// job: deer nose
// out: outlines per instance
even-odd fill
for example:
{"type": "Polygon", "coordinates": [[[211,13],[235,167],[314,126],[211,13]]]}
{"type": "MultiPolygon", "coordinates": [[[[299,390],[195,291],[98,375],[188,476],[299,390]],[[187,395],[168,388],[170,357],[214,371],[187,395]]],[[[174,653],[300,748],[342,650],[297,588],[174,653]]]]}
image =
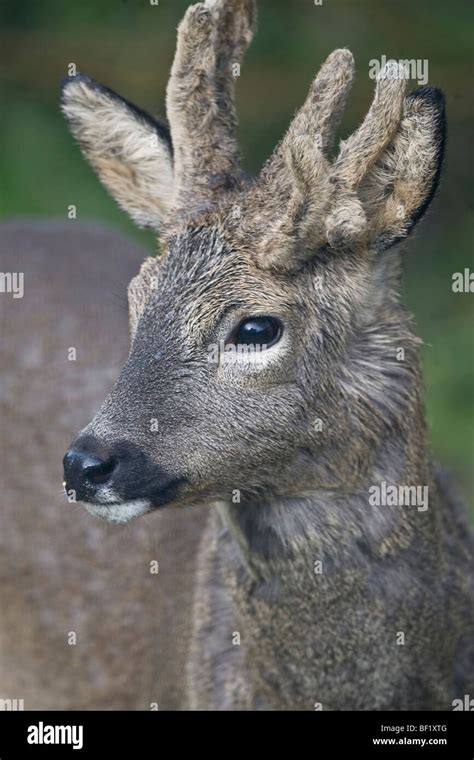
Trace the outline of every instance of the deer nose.
{"type": "Polygon", "coordinates": [[[67,452],[63,460],[65,486],[67,491],[74,490],[79,500],[87,496],[93,496],[98,487],[107,485],[111,480],[118,463],[117,459],[105,452],[97,453],[84,448],[71,447],[67,452]]]}

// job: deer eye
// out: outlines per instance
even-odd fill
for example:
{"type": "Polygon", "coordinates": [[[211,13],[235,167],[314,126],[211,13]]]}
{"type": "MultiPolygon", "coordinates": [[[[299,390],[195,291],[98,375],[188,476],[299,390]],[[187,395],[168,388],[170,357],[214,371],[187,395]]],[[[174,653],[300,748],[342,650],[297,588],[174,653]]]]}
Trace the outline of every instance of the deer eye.
{"type": "Polygon", "coordinates": [[[283,328],[282,324],[278,318],[263,316],[249,318],[242,320],[227,342],[237,346],[242,345],[263,347],[268,348],[273,345],[280,339],[283,328]]]}

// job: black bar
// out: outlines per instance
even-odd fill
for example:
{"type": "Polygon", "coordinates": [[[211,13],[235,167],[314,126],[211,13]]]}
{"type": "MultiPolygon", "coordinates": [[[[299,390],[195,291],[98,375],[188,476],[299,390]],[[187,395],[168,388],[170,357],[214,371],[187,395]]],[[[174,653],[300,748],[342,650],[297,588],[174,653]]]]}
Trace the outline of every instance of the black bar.
{"type": "Polygon", "coordinates": [[[368,713],[350,712],[234,713],[142,712],[0,712],[0,760],[19,760],[24,757],[53,758],[105,758],[122,757],[155,759],[169,753],[182,755],[188,747],[193,757],[199,753],[227,755],[229,751],[241,750],[246,755],[254,752],[257,742],[264,748],[266,758],[272,750],[280,756],[287,746],[293,757],[303,752],[312,760],[325,760],[334,757],[368,757],[451,758],[455,760],[474,760],[474,712],[388,712],[368,713]],[[46,744],[50,738],[70,741],[79,747],[75,750],[71,744],[46,744]],[[44,739],[42,744],[28,743],[28,736],[32,740],[44,739]],[[57,732],[56,727],[66,727],[57,732]]]}

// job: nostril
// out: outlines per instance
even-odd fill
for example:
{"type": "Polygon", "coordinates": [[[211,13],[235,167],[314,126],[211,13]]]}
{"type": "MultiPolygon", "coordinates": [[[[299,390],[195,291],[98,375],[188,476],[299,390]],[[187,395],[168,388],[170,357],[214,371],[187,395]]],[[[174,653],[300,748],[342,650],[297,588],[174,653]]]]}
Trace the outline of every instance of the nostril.
{"type": "Polygon", "coordinates": [[[79,494],[84,495],[84,488],[89,495],[91,490],[95,490],[99,485],[103,485],[108,482],[119,463],[118,458],[109,454],[101,455],[95,452],[93,446],[89,444],[87,451],[84,444],[80,447],[73,447],[68,451],[63,460],[64,468],[64,479],[67,488],[73,489],[79,494]]]}
{"type": "Polygon", "coordinates": [[[97,485],[106,483],[116,468],[117,464],[117,460],[113,457],[112,457],[105,461],[99,462],[96,460],[89,462],[84,462],[83,473],[87,481],[93,485],[97,485]]]}

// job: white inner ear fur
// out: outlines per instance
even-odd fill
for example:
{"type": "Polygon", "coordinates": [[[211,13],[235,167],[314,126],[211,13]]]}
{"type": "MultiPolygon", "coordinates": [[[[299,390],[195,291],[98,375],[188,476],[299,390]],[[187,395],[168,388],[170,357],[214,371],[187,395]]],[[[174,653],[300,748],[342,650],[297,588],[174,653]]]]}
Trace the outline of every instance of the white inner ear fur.
{"type": "Polygon", "coordinates": [[[158,230],[160,223],[170,210],[174,187],[173,162],[168,144],[146,120],[141,118],[122,101],[82,80],[70,81],[64,88],[62,108],[70,123],[71,130],[78,141],[85,156],[113,197],[138,225],[158,230]]]}

